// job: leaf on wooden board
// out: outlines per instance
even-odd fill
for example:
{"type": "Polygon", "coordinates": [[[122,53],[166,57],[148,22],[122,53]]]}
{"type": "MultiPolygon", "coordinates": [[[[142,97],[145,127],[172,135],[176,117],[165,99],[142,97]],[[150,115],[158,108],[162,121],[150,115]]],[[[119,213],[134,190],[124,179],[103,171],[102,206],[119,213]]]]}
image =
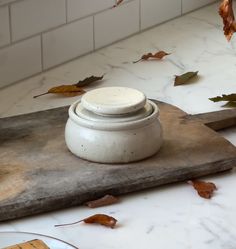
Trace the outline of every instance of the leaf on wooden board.
{"type": "Polygon", "coordinates": [[[236,30],[236,25],[234,13],[233,8],[233,0],[222,0],[222,1],[219,8],[219,13],[223,20],[224,28],[223,26],[224,34],[229,42],[233,35],[236,30]]]}
{"type": "Polygon", "coordinates": [[[164,58],[166,56],[171,54],[169,53],[164,52],[166,51],[159,51],[154,54],[150,53],[144,54],[139,60],[132,62],[135,63],[136,63],[140,61],[145,60],[145,61],[151,59],[155,59],[160,60],[164,58]]]}
{"type": "Polygon", "coordinates": [[[90,208],[95,208],[108,205],[114,204],[118,202],[119,200],[119,199],[111,195],[105,195],[105,196],[96,200],[90,201],[85,204],[90,208]]]}
{"type": "Polygon", "coordinates": [[[216,185],[214,183],[201,181],[197,180],[192,180],[187,182],[189,183],[189,184],[193,186],[198,193],[202,198],[209,199],[211,198],[215,190],[217,190],[216,185]]]}
{"type": "Polygon", "coordinates": [[[48,94],[60,94],[65,96],[70,97],[81,95],[85,93],[85,92],[82,88],[75,85],[61,85],[59,86],[53,87],[51,88],[46,92],[45,93],[34,96],[33,98],[35,98],[48,94]]]}
{"type": "Polygon", "coordinates": [[[124,0],[116,0],[116,4],[112,6],[114,7],[112,8],[114,8],[120,5],[124,0]]]}
{"type": "Polygon", "coordinates": [[[177,86],[187,84],[189,83],[189,81],[198,75],[198,71],[194,71],[196,72],[188,72],[178,76],[175,76],[175,79],[174,86],[177,86]]]}
{"type": "Polygon", "coordinates": [[[97,81],[99,81],[103,79],[104,75],[100,76],[92,76],[88,77],[83,80],[80,81],[75,84],[76,86],[81,87],[88,86],[88,85],[97,81]]]}
{"type": "Polygon", "coordinates": [[[114,218],[110,216],[103,214],[96,214],[82,220],[71,223],[55,225],[55,227],[65,226],[72,225],[82,222],[90,224],[99,224],[107,227],[114,228],[117,222],[118,221],[114,218]]]}
{"type": "Polygon", "coordinates": [[[227,101],[233,102],[231,101],[236,101],[236,93],[232,93],[234,94],[230,94],[226,95],[228,94],[223,94],[222,96],[218,96],[211,98],[208,99],[214,102],[227,101]]]}
{"type": "Polygon", "coordinates": [[[222,106],[222,107],[231,108],[236,108],[236,102],[234,101],[228,101],[227,103],[222,106]]]}

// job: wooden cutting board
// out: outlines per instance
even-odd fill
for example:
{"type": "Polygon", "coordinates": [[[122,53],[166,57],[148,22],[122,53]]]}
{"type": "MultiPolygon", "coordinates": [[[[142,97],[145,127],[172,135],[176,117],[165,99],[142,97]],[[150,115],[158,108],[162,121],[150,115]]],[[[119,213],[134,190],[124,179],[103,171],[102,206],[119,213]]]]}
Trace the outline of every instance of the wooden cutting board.
{"type": "Polygon", "coordinates": [[[136,191],[173,182],[182,181],[226,170],[236,166],[236,148],[213,130],[221,129],[236,124],[236,110],[229,110],[192,116],[173,106],[163,103],[158,103],[160,108],[160,117],[164,131],[164,145],[158,154],[148,159],[135,163],[119,165],[109,165],[93,163],[77,158],[68,151],[64,141],[64,128],[68,116],[67,112],[68,107],[59,108],[35,113],[0,119],[0,220],[2,221],[82,204],[107,194],[119,195],[125,193],[136,191]],[[207,125],[213,129],[208,128],[207,125]]]}

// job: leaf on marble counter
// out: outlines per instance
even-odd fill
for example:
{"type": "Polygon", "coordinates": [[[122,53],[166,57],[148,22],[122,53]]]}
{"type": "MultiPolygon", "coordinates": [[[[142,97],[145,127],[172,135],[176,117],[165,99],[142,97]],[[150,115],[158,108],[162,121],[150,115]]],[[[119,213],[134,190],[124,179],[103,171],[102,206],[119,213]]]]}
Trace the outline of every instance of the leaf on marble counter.
{"type": "Polygon", "coordinates": [[[100,76],[91,76],[79,81],[75,84],[67,85],[62,85],[50,88],[47,92],[34,96],[34,98],[35,98],[48,94],[60,94],[64,96],[71,97],[72,97],[84,94],[85,92],[85,91],[82,87],[88,86],[90,84],[94,83],[103,79],[104,77],[104,75],[100,76]]]}
{"type": "Polygon", "coordinates": [[[144,54],[139,60],[132,62],[135,63],[139,62],[143,60],[146,61],[150,59],[155,59],[160,60],[164,58],[166,56],[171,54],[169,53],[164,52],[166,51],[159,51],[154,54],[150,53],[144,54]]]}
{"type": "Polygon", "coordinates": [[[92,76],[88,77],[83,80],[80,81],[75,84],[76,86],[81,87],[88,86],[88,85],[97,81],[99,81],[103,79],[104,75],[100,76],[92,76]]]}
{"type": "Polygon", "coordinates": [[[222,1],[219,8],[219,13],[223,20],[224,27],[223,28],[224,34],[229,42],[233,35],[236,30],[236,25],[234,13],[233,8],[233,0],[222,0],[222,1]]]}
{"type": "Polygon", "coordinates": [[[117,222],[118,221],[114,218],[110,216],[103,214],[96,214],[94,215],[89,217],[83,220],[86,223],[92,224],[93,223],[99,224],[105,226],[112,228],[114,228],[117,222]]]}
{"type": "Polygon", "coordinates": [[[99,224],[107,227],[114,228],[117,222],[118,221],[114,218],[110,216],[103,214],[96,214],[82,220],[71,223],[55,225],[55,227],[65,226],[72,225],[82,222],[90,224],[99,224]]]}
{"type": "Polygon", "coordinates": [[[177,86],[187,84],[191,82],[189,81],[198,75],[198,71],[194,71],[196,72],[188,72],[178,76],[175,76],[175,79],[174,86],[177,86]]]}
{"type": "Polygon", "coordinates": [[[112,6],[114,7],[112,8],[114,8],[120,5],[124,0],[116,0],[116,4],[112,6]]]}
{"type": "Polygon", "coordinates": [[[53,87],[48,90],[47,92],[34,96],[33,98],[35,98],[48,94],[60,94],[64,96],[71,97],[72,97],[84,94],[85,92],[82,88],[75,85],[62,85],[54,87],[53,87]]]}
{"type": "Polygon", "coordinates": [[[226,101],[230,101],[231,102],[236,101],[236,93],[232,93],[234,94],[230,94],[226,95],[228,94],[223,94],[222,96],[218,96],[211,98],[208,99],[214,102],[226,101]]]}
{"type": "Polygon", "coordinates": [[[189,184],[193,186],[198,193],[202,198],[209,199],[211,198],[215,190],[217,190],[216,185],[214,183],[201,181],[197,180],[192,180],[187,182],[189,183],[189,184]]]}
{"type": "Polygon", "coordinates": [[[111,195],[105,195],[105,196],[96,200],[90,201],[85,204],[90,208],[95,208],[104,206],[114,204],[118,202],[119,200],[119,199],[111,195]]]}

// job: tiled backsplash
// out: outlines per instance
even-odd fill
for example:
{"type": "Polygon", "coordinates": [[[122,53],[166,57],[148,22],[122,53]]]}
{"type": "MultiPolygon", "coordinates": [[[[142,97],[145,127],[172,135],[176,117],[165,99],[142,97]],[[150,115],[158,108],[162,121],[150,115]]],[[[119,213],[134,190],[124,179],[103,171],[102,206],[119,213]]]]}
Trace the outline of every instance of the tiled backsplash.
{"type": "Polygon", "coordinates": [[[215,2],[215,0],[126,0],[116,8],[112,8],[116,1],[114,0],[0,0],[0,87],[2,87],[38,73],[70,60],[99,48],[158,24],[210,3],[215,2]]]}

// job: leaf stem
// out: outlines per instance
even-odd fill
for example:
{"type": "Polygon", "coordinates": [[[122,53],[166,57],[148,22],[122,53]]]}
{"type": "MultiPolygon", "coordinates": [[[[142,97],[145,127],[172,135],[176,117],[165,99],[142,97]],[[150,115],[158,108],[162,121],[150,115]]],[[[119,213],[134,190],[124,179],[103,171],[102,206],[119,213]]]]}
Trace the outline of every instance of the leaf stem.
{"type": "Polygon", "coordinates": [[[55,225],[53,226],[58,227],[65,226],[78,224],[79,223],[83,221],[84,220],[79,220],[81,221],[77,221],[72,223],[68,223],[55,225]]]}
{"type": "Polygon", "coordinates": [[[133,61],[134,64],[139,62],[143,59],[142,58],[136,61],[133,61]]]}
{"type": "Polygon", "coordinates": [[[48,94],[50,93],[46,92],[45,93],[34,96],[33,97],[33,98],[37,98],[44,95],[48,94]]]}

